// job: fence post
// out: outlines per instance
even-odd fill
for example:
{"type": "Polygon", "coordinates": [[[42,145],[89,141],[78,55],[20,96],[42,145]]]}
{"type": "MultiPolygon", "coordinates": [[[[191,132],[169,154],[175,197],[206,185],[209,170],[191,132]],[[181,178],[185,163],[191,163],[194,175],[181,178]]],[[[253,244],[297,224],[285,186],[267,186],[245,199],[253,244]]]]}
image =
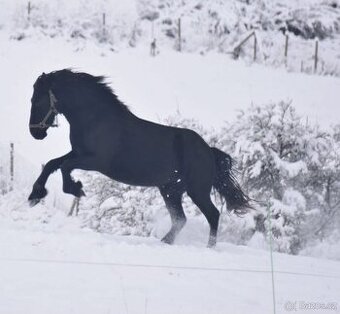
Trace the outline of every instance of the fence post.
{"type": "Polygon", "coordinates": [[[318,49],[319,43],[317,39],[315,42],[315,47],[314,62],[314,73],[316,73],[318,64],[318,49]]]}
{"type": "Polygon", "coordinates": [[[14,182],[14,143],[10,143],[10,185],[9,190],[11,191],[13,190],[14,182]]]}
{"type": "Polygon", "coordinates": [[[257,53],[257,38],[255,32],[253,33],[254,39],[254,61],[256,61],[257,53]]]}
{"type": "Polygon", "coordinates": [[[285,34],[285,47],[284,54],[285,62],[285,66],[287,66],[288,51],[289,39],[288,34],[285,34]]]}
{"type": "Polygon", "coordinates": [[[103,34],[103,38],[105,38],[106,28],[106,15],[104,12],[102,15],[102,22],[103,32],[102,30],[103,34]]]}
{"type": "Polygon", "coordinates": [[[28,1],[27,8],[27,17],[28,21],[30,21],[31,7],[31,3],[32,2],[28,1]]]}
{"type": "Polygon", "coordinates": [[[6,192],[6,181],[4,177],[4,170],[1,164],[0,166],[0,191],[1,195],[2,195],[6,194],[7,190],[6,192]]]}
{"type": "Polygon", "coordinates": [[[181,18],[179,18],[178,21],[178,51],[182,52],[180,51],[182,50],[181,43],[182,39],[181,38],[181,18]]]}
{"type": "Polygon", "coordinates": [[[269,229],[268,233],[269,237],[270,255],[271,269],[272,289],[273,313],[276,314],[276,303],[275,284],[274,272],[273,253],[273,237],[272,233],[271,216],[271,206],[272,206],[269,200],[267,200],[267,216],[269,228],[269,229]]]}
{"type": "MultiPolygon", "coordinates": [[[[236,60],[239,56],[241,49],[241,48],[252,36],[256,37],[255,32],[254,30],[252,33],[251,33],[236,46],[233,50],[233,55],[236,60]]],[[[256,49],[254,44],[254,56],[256,59],[256,49]]],[[[256,46],[257,44],[257,38],[256,40],[256,46]]],[[[255,42],[255,39],[254,40],[255,42]]]]}

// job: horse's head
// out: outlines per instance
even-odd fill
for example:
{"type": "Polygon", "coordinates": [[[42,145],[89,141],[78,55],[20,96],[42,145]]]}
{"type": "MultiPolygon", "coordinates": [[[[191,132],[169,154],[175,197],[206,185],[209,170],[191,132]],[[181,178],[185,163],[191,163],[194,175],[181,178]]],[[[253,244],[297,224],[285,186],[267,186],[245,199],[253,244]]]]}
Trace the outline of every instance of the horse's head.
{"type": "Polygon", "coordinates": [[[58,112],[55,106],[57,101],[51,87],[52,84],[51,79],[51,75],[43,73],[36,81],[33,87],[34,88],[33,95],[31,99],[31,112],[29,124],[30,132],[33,137],[40,140],[45,138],[47,135],[47,129],[52,126],[57,126],[54,124],[54,120],[58,112]]]}

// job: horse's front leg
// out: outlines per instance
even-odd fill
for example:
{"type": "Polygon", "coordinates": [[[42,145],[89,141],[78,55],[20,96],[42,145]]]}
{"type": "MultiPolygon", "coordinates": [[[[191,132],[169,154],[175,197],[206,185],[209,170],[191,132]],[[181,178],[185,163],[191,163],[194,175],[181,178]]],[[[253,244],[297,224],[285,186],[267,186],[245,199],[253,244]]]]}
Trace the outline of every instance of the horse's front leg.
{"type": "Polygon", "coordinates": [[[72,215],[74,208],[76,208],[76,212],[78,212],[79,198],[82,196],[86,196],[82,188],[82,184],[80,181],[74,182],[71,176],[71,172],[75,169],[90,170],[94,170],[93,166],[95,159],[94,157],[80,157],[78,156],[67,160],[61,165],[61,169],[63,180],[63,191],[68,194],[74,195],[76,198],[71,208],[69,215],[72,215]]]}
{"type": "Polygon", "coordinates": [[[28,198],[29,201],[31,206],[33,206],[40,202],[40,200],[46,196],[47,195],[47,191],[45,187],[45,185],[50,175],[55,171],[59,169],[63,162],[65,162],[65,161],[73,156],[73,152],[72,151],[67,154],[55,159],[50,160],[44,167],[40,175],[35,182],[31,193],[28,198]]]}
{"type": "Polygon", "coordinates": [[[78,157],[71,158],[67,160],[62,164],[60,168],[62,173],[63,183],[63,191],[68,194],[74,195],[76,197],[86,196],[82,189],[82,183],[79,181],[75,182],[71,176],[71,172],[75,169],[90,170],[92,169],[87,165],[89,164],[88,159],[92,160],[92,158],[84,157],[80,157],[76,156],[78,157]]]}

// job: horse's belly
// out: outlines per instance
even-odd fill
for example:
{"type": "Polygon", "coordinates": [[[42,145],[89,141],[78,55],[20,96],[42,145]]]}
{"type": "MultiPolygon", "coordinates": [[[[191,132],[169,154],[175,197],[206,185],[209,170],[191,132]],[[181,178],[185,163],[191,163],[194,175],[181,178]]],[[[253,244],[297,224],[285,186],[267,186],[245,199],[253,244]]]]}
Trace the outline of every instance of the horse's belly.
{"type": "Polygon", "coordinates": [[[112,155],[108,158],[109,162],[109,176],[118,181],[128,184],[142,186],[159,186],[170,181],[172,174],[176,170],[176,165],[180,162],[176,150],[174,139],[172,135],[158,133],[151,136],[139,136],[135,133],[134,136],[128,136],[120,144],[116,150],[112,150],[112,155]]]}
{"type": "Polygon", "coordinates": [[[143,162],[139,163],[131,163],[125,162],[123,163],[115,163],[109,171],[108,176],[117,181],[127,184],[141,186],[158,186],[163,184],[171,180],[171,173],[176,171],[172,167],[166,164],[156,163],[147,163],[143,162]]]}
{"type": "Polygon", "coordinates": [[[134,174],[124,173],[117,171],[118,172],[113,172],[108,175],[111,178],[116,181],[122,182],[122,183],[130,185],[139,186],[159,186],[167,182],[167,178],[162,176],[156,175],[150,175],[146,176],[138,175],[135,172],[134,174]]]}

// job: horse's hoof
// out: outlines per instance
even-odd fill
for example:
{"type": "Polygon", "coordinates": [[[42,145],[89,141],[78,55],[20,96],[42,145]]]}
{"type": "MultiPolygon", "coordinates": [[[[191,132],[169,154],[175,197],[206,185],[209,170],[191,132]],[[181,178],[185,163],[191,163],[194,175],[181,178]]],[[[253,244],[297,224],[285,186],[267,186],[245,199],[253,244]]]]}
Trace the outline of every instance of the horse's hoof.
{"type": "Polygon", "coordinates": [[[75,197],[80,198],[87,195],[85,193],[81,188],[80,190],[78,190],[73,193],[72,193],[75,197]]]}
{"type": "Polygon", "coordinates": [[[34,184],[33,189],[29,197],[28,198],[29,201],[38,200],[39,200],[38,202],[47,195],[47,191],[45,187],[38,184],[34,184]]]}
{"type": "Polygon", "coordinates": [[[171,245],[174,243],[174,239],[172,235],[167,234],[167,235],[162,238],[161,241],[166,244],[171,245]]]}
{"type": "Polygon", "coordinates": [[[83,186],[81,182],[79,181],[78,181],[74,183],[73,188],[73,193],[72,193],[74,196],[79,198],[83,196],[87,196],[86,195],[83,190],[82,188],[83,186]]]}
{"type": "Polygon", "coordinates": [[[33,207],[38,204],[41,200],[42,199],[30,199],[29,202],[29,206],[32,207],[33,207]]]}
{"type": "Polygon", "coordinates": [[[80,196],[85,196],[85,194],[83,190],[82,189],[82,183],[79,181],[75,182],[73,181],[68,185],[64,185],[63,187],[63,191],[68,194],[70,194],[78,198],[82,197],[80,196]]]}
{"type": "Polygon", "coordinates": [[[207,246],[207,248],[212,248],[216,247],[216,239],[217,238],[213,237],[209,239],[207,246]]]}

